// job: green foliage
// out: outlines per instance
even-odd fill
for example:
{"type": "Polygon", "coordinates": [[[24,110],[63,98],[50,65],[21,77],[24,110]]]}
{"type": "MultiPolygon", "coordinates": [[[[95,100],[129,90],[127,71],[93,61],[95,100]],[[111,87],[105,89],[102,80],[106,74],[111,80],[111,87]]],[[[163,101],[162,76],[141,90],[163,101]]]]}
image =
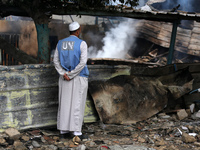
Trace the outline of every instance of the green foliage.
{"type": "MultiPolygon", "coordinates": [[[[117,6],[110,6],[111,2],[110,0],[0,0],[0,13],[1,17],[3,17],[11,15],[19,15],[31,17],[34,21],[36,25],[37,30],[38,46],[38,58],[39,62],[44,63],[48,63],[49,54],[48,47],[48,41],[43,39],[48,39],[48,31],[44,32],[46,28],[41,28],[39,27],[44,27],[48,24],[49,18],[50,18],[52,14],[70,14],[72,11],[80,15],[78,11],[85,11],[90,10],[90,14],[92,12],[98,11],[100,10],[102,12],[110,8],[109,10],[113,10],[113,13],[116,9],[120,8],[117,6]]],[[[118,0],[122,3],[123,3],[120,7],[122,10],[124,4],[132,7],[136,6],[139,0],[118,0]]],[[[117,0],[112,0],[115,1],[117,0]]]]}
{"type": "MultiPolygon", "coordinates": [[[[5,5],[11,5],[19,7],[22,6],[26,6],[31,8],[32,7],[37,7],[37,9],[41,9],[41,11],[52,9],[56,9],[63,8],[67,7],[68,5],[72,5],[84,8],[101,8],[107,6],[112,1],[110,0],[0,0],[0,4],[5,5]]],[[[134,6],[138,5],[138,1],[140,0],[120,0],[118,1],[126,5],[134,6]]],[[[112,0],[115,2],[116,2],[116,0],[112,0]]]]}
{"type": "Polygon", "coordinates": [[[14,15],[18,13],[19,14],[18,10],[20,10],[20,16],[24,11],[24,15],[28,15],[30,17],[37,23],[47,23],[47,22],[49,18],[52,14],[68,14],[73,11],[78,13],[80,11],[85,11],[89,10],[94,12],[99,10],[104,11],[106,7],[106,11],[108,9],[113,11],[119,8],[119,6],[122,10],[124,4],[130,7],[133,7],[137,5],[139,0],[89,0],[0,0],[0,14],[3,18],[6,15],[10,15],[10,14],[14,15]],[[122,4],[117,6],[113,5],[109,5],[113,3],[110,2],[121,2],[122,4]],[[58,12],[63,12],[61,13],[58,12]]]}

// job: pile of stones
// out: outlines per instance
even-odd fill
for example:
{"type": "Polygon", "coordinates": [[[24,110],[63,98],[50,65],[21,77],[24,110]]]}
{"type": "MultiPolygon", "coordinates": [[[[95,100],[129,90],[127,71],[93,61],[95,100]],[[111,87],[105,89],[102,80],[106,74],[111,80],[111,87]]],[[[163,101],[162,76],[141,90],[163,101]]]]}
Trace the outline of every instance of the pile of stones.
{"type": "Polygon", "coordinates": [[[83,133],[88,134],[88,139],[84,139],[81,143],[77,145],[73,143],[72,139],[61,139],[59,136],[59,131],[54,127],[23,130],[19,130],[12,128],[8,128],[2,133],[0,133],[0,150],[108,150],[106,149],[113,150],[186,150],[190,149],[195,150],[200,150],[200,120],[197,114],[195,117],[191,115],[186,115],[187,110],[180,110],[175,113],[168,114],[163,112],[155,115],[148,119],[134,124],[119,125],[111,124],[103,124],[101,121],[97,122],[88,124],[84,124],[83,129],[83,133]]]}

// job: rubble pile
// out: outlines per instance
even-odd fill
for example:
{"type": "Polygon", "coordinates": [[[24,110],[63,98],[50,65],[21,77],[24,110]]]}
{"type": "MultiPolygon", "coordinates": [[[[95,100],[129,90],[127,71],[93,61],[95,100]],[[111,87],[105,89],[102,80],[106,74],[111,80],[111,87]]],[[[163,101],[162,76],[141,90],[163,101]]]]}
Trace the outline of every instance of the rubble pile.
{"type": "MultiPolygon", "coordinates": [[[[135,61],[133,62],[148,64],[154,64],[156,66],[163,66],[167,65],[168,50],[167,52],[160,52],[160,54],[158,54],[159,50],[159,49],[156,48],[149,52],[147,51],[144,55],[140,56],[136,57],[138,58],[133,57],[128,54],[126,55],[126,59],[131,60],[135,61]]],[[[192,57],[193,56],[188,56],[186,57],[181,59],[179,58],[175,58],[173,61],[173,63],[185,63],[184,60],[188,63],[187,61],[189,61],[188,59],[192,59],[192,57]]],[[[198,58],[199,57],[194,57],[193,59],[195,59],[194,62],[198,62],[200,61],[194,58],[198,58]]],[[[180,52],[175,52],[178,54],[175,55],[182,55],[177,53],[179,53],[180,52]]],[[[191,61],[193,60],[189,60],[191,61]]]]}
{"type": "Polygon", "coordinates": [[[191,113],[191,110],[180,109],[176,111],[168,113],[163,111],[143,121],[138,122],[135,124],[125,124],[121,125],[111,124],[104,124],[101,122],[92,123],[88,124],[84,124],[83,128],[83,132],[88,135],[89,139],[84,139],[81,143],[77,145],[73,143],[72,139],[59,139],[59,131],[54,128],[43,129],[30,129],[25,131],[19,131],[13,128],[9,128],[4,131],[6,132],[0,133],[0,150],[56,150],[104,150],[108,149],[115,150],[186,150],[190,149],[195,150],[200,150],[200,116],[198,116],[198,111],[191,113]]]}

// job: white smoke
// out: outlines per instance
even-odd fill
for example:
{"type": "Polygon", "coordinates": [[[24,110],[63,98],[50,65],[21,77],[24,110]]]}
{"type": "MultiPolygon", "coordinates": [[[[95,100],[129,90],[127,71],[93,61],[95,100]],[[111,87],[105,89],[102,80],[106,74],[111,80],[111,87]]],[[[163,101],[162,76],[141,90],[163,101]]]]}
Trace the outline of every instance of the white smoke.
{"type": "Polygon", "coordinates": [[[135,37],[137,33],[134,27],[134,25],[136,21],[133,19],[126,19],[126,20],[122,22],[116,27],[110,29],[106,34],[102,41],[104,45],[103,46],[101,50],[97,50],[97,48],[93,47],[89,47],[89,57],[104,58],[125,58],[125,56],[132,46],[134,45],[135,37]]]}

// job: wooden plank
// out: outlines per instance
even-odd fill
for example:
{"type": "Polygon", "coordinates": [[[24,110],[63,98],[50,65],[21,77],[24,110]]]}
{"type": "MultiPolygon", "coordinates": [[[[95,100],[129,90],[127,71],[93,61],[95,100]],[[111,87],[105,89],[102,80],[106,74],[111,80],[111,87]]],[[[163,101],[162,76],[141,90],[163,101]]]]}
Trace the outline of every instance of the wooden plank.
{"type": "Polygon", "coordinates": [[[139,37],[144,38],[145,38],[145,39],[154,43],[161,46],[168,48],[170,44],[169,41],[163,41],[162,39],[158,39],[154,37],[143,34],[143,35],[139,37]]]}
{"type": "Polygon", "coordinates": [[[189,49],[187,52],[187,54],[198,56],[200,56],[200,51],[199,50],[195,50],[189,49]]]}
{"type": "Polygon", "coordinates": [[[188,37],[186,38],[191,37],[192,31],[190,30],[179,28],[177,30],[177,36],[185,36],[188,37]]]}
{"type": "Polygon", "coordinates": [[[171,40],[169,37],[165,36],[164,36],[161,34],[160,33],[157,37],[157,39],[161,41],[161,42],[165,42],[170,43],[170,39],[171,40]]]}
{"type": "Polygon", "coordinates": [[[196,45],[200,45],[200,39],[192,38],[191,37],[190,42],[191,46],[192,44],[196,45]]]}
{"type": "MultiPolygon", "coordinates": [[[[168,48],[170,43],[171,38],[172,24],[170,23],[159,23],[159,29],[156,25],[155,27],[156,22],[158,24],[156,21],[146,21],[146,22],[142,27],[141,25],[141,29],[142,30],[138,31],[144,35],[139,35],[142,37],[152,42],[161,46],[166,47],[168,48]],[[167,45],[166,43],[167,41],[167,45]],[[148,37],[149,36],[151,37],[148,37]]],[[[191,30],[181,29],[183,28],[178,28],[177,36],[176,41],[176,45],[175,49],[180,50],[183,48],[182,52],[186,52],[188,45],[189,47],[189,43],[191,36],[191,30]]]]}
{"type": "Polygon", "coordinates": [[[181,48],[186,48],[186,50],[189,45],[189,43],[188,42],[184,42],[180,40],[176,40],[175,47],[176,49],[176,47],[181,48]]]}
{"type": "Polygon", "coordinates": [[[199,34],[200,32],[200,24],[198,27],[194,27],[192,30],[192,34],[193,33],[199,34]]]}
{"type": "Polygon", "coordinates": [[[196,21],[194,21],[194,27],[197,28],[195,27],[199,28],[200,27],[200,23],[196,21]]]}
{"type": "Polygon", "coordinates": [[[175,50],[183,53],[187,53],[188,55],[188,49],[183,47],[179,47],[175,46],[175,50]]]}
{"type": "MultiPolygon", "coordinates": [[[[164,24],[159,23],[159,28],[154,25],[154,24],[158,23],[155,21],[151,21],[147,22],[146,20],[146,22],[141,28],[139,31],[141,33],[140,35],[139,33],[140,37],[145,38],[145,39],[150,41],[161,46],[168,48],[170,44],[171,36],[172,25],[170,24],[162,23],[164,24]]],[[[186,52],[188,45],[189,47],[189,43],[191,36],[191,32],[190,30],[186,30],[181,28],[178,28],[176,43],[175,49],[179,50],[179,51],[186,52]],[[184,49],[185,50],[180,50],[182,49],[184,49]]]]}
{"type": "Polygon", "coordinates": [[[200,34],[196,33],[192,33],[192,37],[190,38],[200,39],[200,34]]]}
{"type": "Polygon", "coordinates": [[[150,24],[146,24],[141,28],[144,29],[145,28],[146,29],[156,33],[159,33],[161,29],[161,27],[154,26],[150,24]]]}
{"type": "Polygon", "coordinates": [[[169,32],[172,32],[172,26],[173,28],[172,23],[163,23],[162,25],[162,29],[163,29],[169,32]]]}
{"type": "Polygon", "coordinates": [[[184,42],[186,46],[187,44],[187,46],[184,47],[187,47],[188,45],[190,41],[190,37],[188,37],[177,35],[176,41],[178,41],[184,44],[184,42]]]}
{"type": "Polygon", "coordinates": [[[144,26],[149,26],[155,28],[161,29],[162,27],[163,22],[153,21],[145,21],[144,26]]]}
{"type": "Polygon", "coordinates": [[[145,37],[150,36],[156,38],[157,38],[158,34],[159,33],[155,33],[149,30],[143,29],[141,30],[140,31],[141,35],[139,36],[147,36],[145,37]]]}
{"type": "Polygon", "coordinates": [[[161,31],[155,32],[157,31],[149,30],[149,29],[144,27],[143,29],[139,30],[139,33],[140,31],[143,35],[144,34],[155,37],[156,39],[156,37],[159,33],[161,31]]]}
{"type": "MultiPolygon", "coordinates": [[[[177,41],[177,39],[180,40],[184,41],[185,42],[189,42],[191,37],[189,33],[189,36],[186,31],[186,34],[184,34],[177,32],[176,39],[177,41]]],[[[166,30],[161,30],[159,34],[159,36],[163,36],[161,37],[171,39],[171,32],[170,32],[166,30]]]]}
{"type": "Polygon", "coordinates": [[[159,36],[164,38],[167,39],[171,39],[171,32],[170,32],[166,30],[161,30],[159,34],[159,36]]]}
{"type": "Polygon", "coordinates": [[[189,50],[200,50],[200,45],[196,45],[192,44],[194,45],[190,44],[188,47],[189,50]]]}
{"type": "Polygon", "coordinates": [[[154,21],[146,21],[145,19],[144,24],[145,25],[149,25],[154,26],[158,28],[161,28],[163,23],[162,22],[154,21]]]}

